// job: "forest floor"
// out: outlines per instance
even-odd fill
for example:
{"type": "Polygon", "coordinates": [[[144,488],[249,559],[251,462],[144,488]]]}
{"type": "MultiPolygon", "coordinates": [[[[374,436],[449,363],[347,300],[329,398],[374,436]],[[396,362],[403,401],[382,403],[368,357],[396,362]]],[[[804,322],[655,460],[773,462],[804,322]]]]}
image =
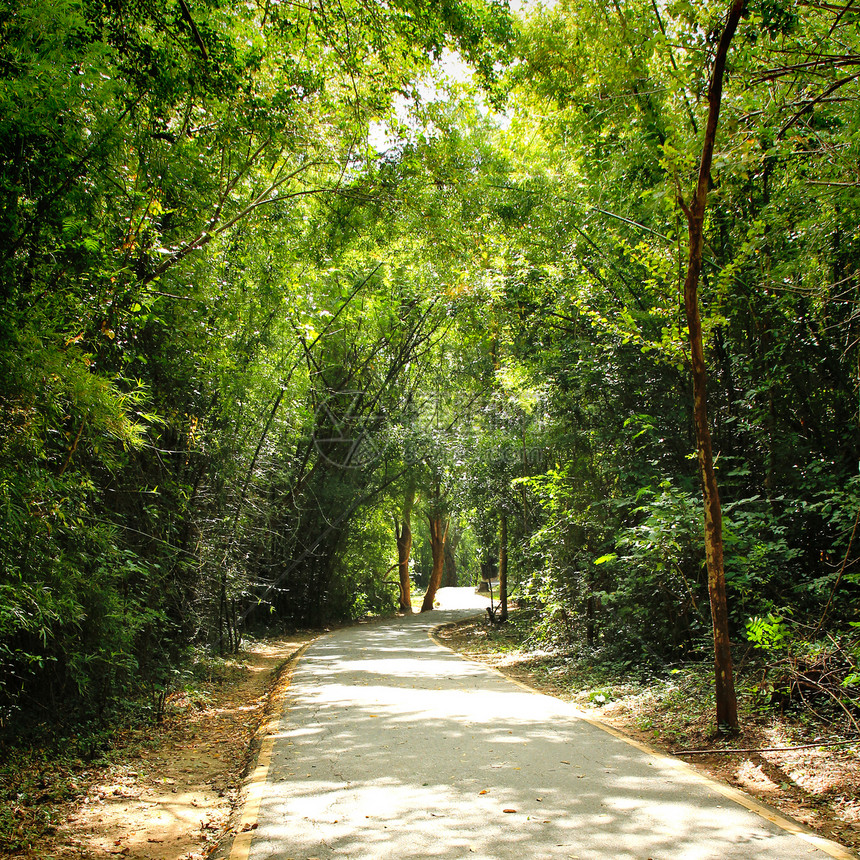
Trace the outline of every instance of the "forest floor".
{"type": "Polygon", "coordinates": [[[727,740],[714,730],[714,709],[711,682],[712,665],[687,666],[649,675],[618,666],[590,667],[565,655],[521,647],[523,636],[513,626],[494,631],[483,617],[440,628],[437,640],[465,656],[491,666],[532,689],[567,700],[589,716],[663,753],[674,754],[681,750],[707,750],[709,754],[679,756],[704,774],[740,789],[819,833],[857,852],[860,847],[860,740],[842,746],[818,746],[836,736],[835,727],[806,710],[787,714],[757,705],[753,686],[745,690],[742,675],[738,684],[742,726],[740,735],[727,740]],[[811,745],[788,752],[765,751],[775,748],[811,745]],[[730,749],[758,750],[733,753],[721,752],[730,749]]]}
{"type": "Polygon", "coordinates": [[[257,750],[259,729],[267,718],[273,691],[288,681],[291,658],[317,634],[310,633],[254,642],[232,659],[206,661],[201,671],[168,698],[162,723],[118,733],[110,738],[109,749],[89,763],[72,755],[42,756],[38,750],[16,753],[16,761],[7,762],[0,773],[0,856],[25,860],[202,860],[213,855],[221,841],[230,842],[243,781],[257,750]]]}
{"type": "MultiPolygon", "coordinates": [[[[224,855],[236,829],[243,779],[254,759],[260,731],[289,677],[291,658],[317,634],[307,633],[253,643],[233,659],[206,662],[204,670],[169,697],[163,723],[112,736],[109,751],[87,762],[71,755],[47,758],[36,750],[0,765],[0,856],[20,860],[194,860],[224,855]]],[[[803,745],[833,732],[802,712],[791,717],[749,708],[742,695],[743,731],[729,742],[714,735],[707,672],[688,667],[661,675],[630,677],[630,671],[582,668],[563,655],[522,648],[516,629],[491,630],[483,618],[440,629],[437,639],[463,655],[488,664],[533,689],[568,700],[593,717],[658,750],[671,753],[680,749],[761,748],[803,745]]],[[[792,752],[720,753],[686,758],[699,770],[742,789],[824,835],[856,850],[860,845],[860,744],[840,747],[816,747],[792,752]]]]}

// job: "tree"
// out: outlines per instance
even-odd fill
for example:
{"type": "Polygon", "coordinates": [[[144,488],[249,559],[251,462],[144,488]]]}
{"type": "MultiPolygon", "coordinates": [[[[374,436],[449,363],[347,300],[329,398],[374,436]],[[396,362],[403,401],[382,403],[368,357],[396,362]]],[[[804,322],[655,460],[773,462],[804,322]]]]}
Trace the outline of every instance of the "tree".
{"type": "Polygon", "coordinates": [[[411,516],[416,494],[414,479],[410,476],[405,490],[402,509],[399,516],[395,516],[394,522],[398,559],[397,563],[399,583],[399,607],[402,612],[412,613],[410,566],[410,556],[412,544],[411,516]]]}
{"type": "MultiPolygon", "coordinates": [[[[302,523],[320,526],[298,554],[310,575],[288,596],[297,612],[326,597],[325,583],[356,572],[337,564],[350,540],[379,546],[378,516],[355,528],[310,504],[317,489],[350,517],[375,494],[358,492],[353,474],[334,479],[302,436],[318,404],[319,367],[337,353],[329,337],[307,350],[343,298],[335,271],[369,272],[379,261],[372,241],[354,241],[364,225],[349,218],[382,208],[364,224],[385,222],[384,190],[369,187],[378,164],[365,144],[370,119],[386,115],[445,46],[458,44],[479,63],[489,87],[510,26],[504,8],[483,2],[385,8],[360,0],[335,7],[263,4],[229,8],[202,2],[162,8],[56,1],[0,5],[0,109],[0,495],[0,649],[17,680],[0,690],[3,718],[21,703],[50,709],[63,698],[87,711],[107,707],[117,693],[166,684],[171,665],[191,641],[238,643],[239,627],[266,586],[277,584],[302,523]],[[271,519],[259,515],[262,498],[279,502],[271,519]]],[[[370,365],[396,343],[394,337],[362,340],[360,320],[352,353],[370,365]]],[[[394,375],[422,346],[408,342],[387,367],[394,375]]],[[[363,378],[375,396],[396,380],[363,378]]],[[[370,489],[382,494],[392,476],[382,476],[370,489]]],[[[393,326],[402,322],[392,301],[393,326]]]]}
{"type": "Polygon", "coordinates": [[[429,583],[421,607],[421,612],[425,612],[433,609],[436,593],[441,583],[444,566],[445,554],[445,544],[450,523],[450,518],[446,513],[443,502],[440,481],[437,477],[434,482],[432,498],[428,499],[428,509],[426,513],[429,528],[432,558],[432,567],[429,583]]]}
{"type": "Polygon", "coordinates": [[[687,272],[684,284],[684,301],[689,331],[694,399],[694,414],[699,462],[702,478],[705,518],[705,542],[714,641],[717,723],[733,732],[738,730],[737,702],[734,685],[723,556],[722,514],[714,466],[706,398],[707,376],[702,339],[701,320],[698,305],[698,284],[702,268],[703,226],[711,175],[711,168],[719,118],[727,54],[742,14],[745,0],[736,0],[732,4],[717,47],[708,90],[709,107],[697,184],[691,203],[687,205],[679,195],[680,202],[688,221],[689,245],[687,272]]]}
{"type": "Polygon", "coordinates": [[[499,539],[499,606],[496,618],[499,623],[505,623],[508,619],[508,521],[507,514],[502,512],[500,516],[499,539]]]}

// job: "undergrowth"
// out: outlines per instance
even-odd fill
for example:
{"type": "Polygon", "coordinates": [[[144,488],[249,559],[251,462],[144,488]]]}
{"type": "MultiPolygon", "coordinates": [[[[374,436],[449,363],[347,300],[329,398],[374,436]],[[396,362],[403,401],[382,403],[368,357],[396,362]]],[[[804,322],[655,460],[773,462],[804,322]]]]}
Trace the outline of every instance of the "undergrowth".
{"type": "Polygon", "coordinates": [[[240,658],[224,658],[212,655],[200,649],[183,668],[175,671],[162,708],[155,707],[151,695],[123,702],[98,723],[57,725],[23,720],[7,727],[0,739],[0,856],[28,851],[45,836],[53,834],[64,817],[67,805],[83,795],[102,772],[117,760],[136,757],[141,751],[155,749],[160,741],[160,725],[164,719],[179,718],[186,708],[203,708],[210,700],[214,689],[227,683],[241,670],[240,658]]]}
{"type": "MultiPolygon", "coordinates": [[[[514,610],[509,624],[493,628],[484,621],[468,623],[468,650],[476,654],[494,655],[498,664],[510,671],[528,673],[531,682],[540,685],[584,708],[634,711],[636,724],[642,732],[680,749],[691,745],[730,746],[738,740],[721,736],[714,723],[713,663],[702,648],[702,659],[662,662],[647,654],[638,662],[609,648],[592,648],[557,644],[542,646],[536,642],[528,613],[514,610]]],[[[854,737],[856,722],[846,705],[850,698],[837,699],[830,691],[818,693],[795,683],[793,689],[786,665],[797,666],[798,660],[749,646],[737,664],[735,682],[741,723],[749,729],[778,721],[787,736],[803,743],[813,737],[854,737]]]]}

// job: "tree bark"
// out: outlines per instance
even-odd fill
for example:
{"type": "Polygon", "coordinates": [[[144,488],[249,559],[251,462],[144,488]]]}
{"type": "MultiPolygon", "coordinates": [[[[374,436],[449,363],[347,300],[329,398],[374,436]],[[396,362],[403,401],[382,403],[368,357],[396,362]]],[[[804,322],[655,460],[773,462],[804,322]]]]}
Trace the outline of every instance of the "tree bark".
{"type": "Polygon", "coordinates": [[[445,544],[444,553],[445,556],[442,583],[444,587],[457,587],[458,583],[458,574],[456,556],[456,551],[460,538],[460,533],[456,526],[453,530],[449,528],[447,539],[445,544]]]}
{"type": "Polygon", "coordinates": [[[411,583],[409,565],[412,544],[411,513],[415,497],[415,489],[413,484],[407,488],[401,519],[395,521],[395,528],[398,556],[399,584],[399,608],[402,613],[413,613],[411,598],[411,583]]]}
{"type": "Polygon", "coordinates": [[[505,623],[508,619],[508,584],[507,580],[508,566],[508,528],[507,515],[502,513],[500,518],[499,557],[499,607],[497,613],[497,619],[499,623],[505,623]]]}
{"type": "Polygon", "coordinates": [[[703,486],[705,543],[714,645],[716,712],[718,727],[734,732],[738,731],[738,717],[729,634],[724,565],[721,505],[713,462],[712,444],[708,418],[706,392],[707,376],[698,299],[698,287],[702,266],[704,216],[711,177],[711,168],[722,95],[722,86],[728,50],[741,16],[745,0],[733,0],[727,21],[718,45],[708,95],[709,109],[696,190],[689,206],[678,196],[688,222],[688,264],[684,287],[684,299],[691,351],[691,365],[694,400],[694,417],[699,465],[703,486]]]}
{"type": "Polygon", "coordinates": [[[429,584],[421,608],[421,612],[432,610],[436,593],[440,585],[444,566],[444,549],[448,528],[448,520],[443,525],[441,513],[432,512],[428,516],[432,555],[432,569],[429,584]]]}

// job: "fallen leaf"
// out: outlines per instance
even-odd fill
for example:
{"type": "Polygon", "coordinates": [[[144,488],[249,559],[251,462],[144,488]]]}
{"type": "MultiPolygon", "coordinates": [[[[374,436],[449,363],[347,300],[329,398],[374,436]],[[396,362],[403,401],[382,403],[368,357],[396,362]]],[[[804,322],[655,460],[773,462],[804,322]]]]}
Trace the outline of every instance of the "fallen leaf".
{"type": "Polygon", "coordinates": [[[479,793],[479,795],[484,795],[488,793],[488,790],[481,790],[479,793]]]}
{"type": "Polygon", "coordinates": [[[511,808],[510,808],[503,809],[503,812],[506,813],[515,813],[518,811],[516,810],[511,808]]]}

